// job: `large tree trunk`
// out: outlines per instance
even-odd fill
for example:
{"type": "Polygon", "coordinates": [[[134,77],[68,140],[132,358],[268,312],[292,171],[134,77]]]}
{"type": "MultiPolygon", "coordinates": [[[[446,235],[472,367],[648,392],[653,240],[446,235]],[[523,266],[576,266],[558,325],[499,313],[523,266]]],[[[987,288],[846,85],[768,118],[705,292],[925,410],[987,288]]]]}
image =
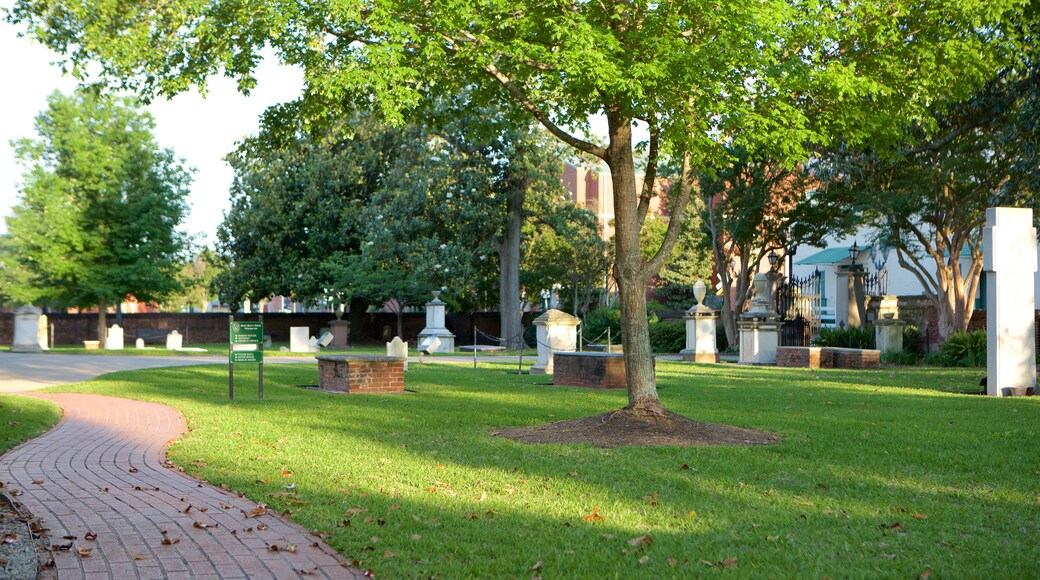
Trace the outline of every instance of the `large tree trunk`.
{"type": "Polygon", "coordinates": [[[501,239],[497,245],[500,273],[499,283],[500,305],[500,326],[501,346],[511,350],[523,348],[521,303],[519,278],[520,272],[520,257],[521,235],[523,220],[523,191],[510,196],[508,204],[508,220],[501,239]]]}
{"type": "Polygon", "coordinates": [[[607,149],[606,161],[611,171],[615,216],[615,239],[616,249],[615,278],[619,288],[622,334],[629,399],[629,408],[640,411],[663,414],[664,410],[657,393],[654,372],[654,364],[650,345],[645,295],[648,278],[644,272],[640,247],[640,225],[630,119],[615,112],[607,112],[610,144],[607,149]]]}
{"type": "Polygon", "coordinates": [[[107,309],[107,303],[103,298],[98,305],[97,327],[98,339],[101,342],[100,347],[104,349],[107,332],[107,323],[106,319],[107,309]]]}

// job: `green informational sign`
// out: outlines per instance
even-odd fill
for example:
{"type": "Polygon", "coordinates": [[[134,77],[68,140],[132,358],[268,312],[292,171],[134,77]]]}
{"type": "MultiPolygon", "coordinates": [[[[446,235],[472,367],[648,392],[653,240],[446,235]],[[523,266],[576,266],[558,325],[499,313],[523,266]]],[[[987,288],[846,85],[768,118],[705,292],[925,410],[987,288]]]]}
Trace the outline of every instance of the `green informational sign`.
{"type": "Polygon", "coordinates": [[[262,345],[263,341],[263,322],[230,322],[230,344],[234,345],[241,344],[247,344],[262,345]]]}
{"type": "Polygon", "coordinates": [[[232,350],[230,353],[230,359],[231,363],[263,363],[263,350],[247,351],[238,351],[232,350]]]}

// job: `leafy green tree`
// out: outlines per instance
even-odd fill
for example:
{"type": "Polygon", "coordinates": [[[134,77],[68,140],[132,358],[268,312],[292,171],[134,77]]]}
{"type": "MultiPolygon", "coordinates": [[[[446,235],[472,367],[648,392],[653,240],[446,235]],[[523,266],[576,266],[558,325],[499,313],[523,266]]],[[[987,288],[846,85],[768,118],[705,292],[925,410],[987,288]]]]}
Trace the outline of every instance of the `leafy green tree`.
{"type": "Polygon", "coordinates": [[[1040,68],[1028,66],[1008,70],[964,102],[936,108],[929,121],[940,129],[934,136],[918,128],[908,129],[900,156],[893,157],[875,149],[848,149],[835,152],[815,168],[828,187],[817,199],[852,208],[851,215],[860,216],[860,222],[876,228],[875,244],[894,249],[900,266],[914,274],[937,311],[940,340],[968,330],[983,269],[982,231],[987,207],[1031,207],[1040,219],[1040,192],[1036,188],[1036,164],[1031,171],[1022,171],[1037,150],[1036,121],[1023,125],[1025,113],[1036,109],[1040,68]]]}
{"type": "Polygon", "coordinates": [[[186,308],[188,312],[206,312],[206,307],[215,297],[213,291],[214,281],[220,272],[221,268],[221,260],[214,250],[208,247],[204,247],[181,266],[179,274],[181,289],[166,300],[164,304],[165,308],[179,311],[186,308]]]}
{"type": "Polygon", "coordinates": [[[700,196],[703,206],[703,219],[721,287],[722,305],[720,316],[729,344],[737,344],[737,319],[744,310],[755,274],[759,272],[772,251],[783,255],[792,235],[792,224],[798,222],[798,240],[804,242],[810,239],[809,232],[815,232],[817,239],[833,223],[820,208],[811,219],[805,219],[803,207],[810,203],[807,195],[812,184],[811,176],[799,166],[790,168],[780,163],[752,155],[746,149],[731,149],[732,160],[717,165],[702,173],[700,181],[700,196]]]}
{"type": "MultiPolygon", "coordinates": [[[[701,217],[698,212],[688,212],[669,261],[665,263],[657,277],[650,281],[658,296],[664,298],[668,307],[678,309],[687,309],[693,305],[692,285],[698,280],[703,280],[706,284],[710,281],[714,266],[709,244],[701,223],[701,217]]],[[[641,242],[645,260],[650,258],[649,251],[660,246],[667,231],[668,219],[650,216],[644,223],[641,235],[641,242]]]]}
{"type": "Polygon", "coordinates": [[[151,134],[155,124],[133,99],[112,97],[87,88],[72,95],[52,94],[48,99],[48,109],[36,118],[37,139],[21,139],[14,143],[17,158],[26,168],[18,204],[7,221],[11,249],[3,255],[7,292],[18,302],[46,303],[55,306],[98,307],[98,338],[104,338],[106,307],[132,297],[141,302],[161,301],[179,289],[178,270],[190,240],[176,229],[185,216],[190,174],[169,150],[159,148],[151,134]]]}
{"type": "Polygon", "coordinates": [[[349,123],[341,122],[316,138],[299,127],[287,137],[279,140],[266,133],[245,140],[228,158],[236,174],[231,189],[231,208],[219,228],[217,248],[226,265],[215,281],[224,302],[235,304],[247,297],[256,303],[272,295],[291,296],[306,303],[338,294],[329,265],[359,252],[361,212],[381,188],[403,145],[415,136],[405,130],[391,130],[371,116],[357,114],[349,123]]]}
{"type": "Polygon", "coordinates": [[[102,74],[120,84],[152,93],[177,93],[217,72],[237,77],[244,90],[251,87],[260,49],[272,45],[284,61],[304,68],[308,84],[300,101],[273,111],[268,120],[275,124],[298,114],[318,121],[358,102],[377,102],[391,120],[401,120],[431,93],[452,94],[467,86],[481,99],[502,101],[525,111],[565,144],[604,161],[611,171],[617,231],[615,277],[619,284],[630,408],[649,417],[665,413],[656,391],[646,315],[645,286],[667,261],[682,225],[694,175],[702,165],[724,158],[723,142],[768,148],[780,163],[805,159],[807,146],[833,143],[838,135],[853,143],[890,141],[939,99],[957,100],[984,82],[1020,48],[1015,22],[1025,8],[1019,0],[948,0],[927,11],[911,0],[877,3],[768,0],[754,3],[566,2],[462,2],[431,4],[414,0],[376,0],[354,3],[207,2],[152,5],[116,0],[101,10],[86,0],[18,0],[11,20],[29,24],[31,34],[68,55],[68,68],[85,71],[89,62],[100,62],[102,74]],[[672,192],[673,218],[662,246],[649,261],[641,257],[640,238],[661,157],[672,158],[681,169],[672,192]],[[647,126],[645,187],[637,188],[633,124],[647,126]],[[583,129],[592,114],[605,115],[608,135],[604,145],[586,138],[583,129]]]}

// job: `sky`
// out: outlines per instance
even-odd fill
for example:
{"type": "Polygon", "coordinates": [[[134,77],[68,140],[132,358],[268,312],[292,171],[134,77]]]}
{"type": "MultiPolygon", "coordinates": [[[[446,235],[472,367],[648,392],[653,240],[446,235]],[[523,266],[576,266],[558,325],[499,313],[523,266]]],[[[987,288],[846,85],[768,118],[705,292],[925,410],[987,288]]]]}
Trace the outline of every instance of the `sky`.
{"type": "MultiPolygon", "coordinates": [[[[257,73],[258,84],[249,97],[238,94],[233,80],[219,77],[210,80],[205,100],[195,91],[179,95],[170,100],[155,100],[147,108],[155,119],[156,127],[154,134],[160,146],[171,149],[196,171],[189,198],[190,214],[181,228],[188,233],[206,235],[201,241],[212,246],[215,241],[215,232],[229,206],[228,192],[234,173],[223,159],[240,139],[258,130],[260,115],[268,106],[297,98],[302,88],[302,71],[278,65],[273,57],[264,59],[257,73]]],[[[76,86],[74,79],[63,77],[59,68],[51,64],[59,59],[58,55],[32,40],[16,36],[19,29],[5,22],[0,22],[0,78],[6,79],[4,92],[0,94],[0,234],[7,231],[4,219],[18,202],[18,189],[23,169],[16,161],[10,140],[35,136],[33,125],[35,117],[46,108],[46,97],[54,91],[71,92],[76,86]]],[[[0,0],[0,8],[9,8],[14,3],[10,0],[0,0]]]]}

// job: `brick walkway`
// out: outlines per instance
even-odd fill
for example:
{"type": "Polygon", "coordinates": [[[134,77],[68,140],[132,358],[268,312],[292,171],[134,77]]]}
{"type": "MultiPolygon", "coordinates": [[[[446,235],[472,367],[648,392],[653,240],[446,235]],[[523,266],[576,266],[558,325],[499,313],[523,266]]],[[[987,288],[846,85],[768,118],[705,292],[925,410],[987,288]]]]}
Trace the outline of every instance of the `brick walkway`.
{"type": "Polygon", "coordinates": [[[342,566],[343,558],[319,538],[273,514],[247,519],[243,516],[257,505],[230,493],[199,482],[163,465],[165,444],[185,430],[184,420],[175,409],[162,405],[94,395],[70,394],[31,394],[62,406],[64,418],[53,430],[0,456],[0,477],[7,488],[23,492],[16,498],[49,528],[51,544],[69,544],[62,536],[76,536],[72,550],[53,552],[59,580],[67,578],[269,578],[318,577],[347,578],[360,576],[359,571],[342,566]],[[92,548],[88,557],[81,557],[75,548],[92,548]],[[163,544],[164,530],[170,542],[163,544]],[[97,539],[85,539],[90,531],[97,539]]]}

